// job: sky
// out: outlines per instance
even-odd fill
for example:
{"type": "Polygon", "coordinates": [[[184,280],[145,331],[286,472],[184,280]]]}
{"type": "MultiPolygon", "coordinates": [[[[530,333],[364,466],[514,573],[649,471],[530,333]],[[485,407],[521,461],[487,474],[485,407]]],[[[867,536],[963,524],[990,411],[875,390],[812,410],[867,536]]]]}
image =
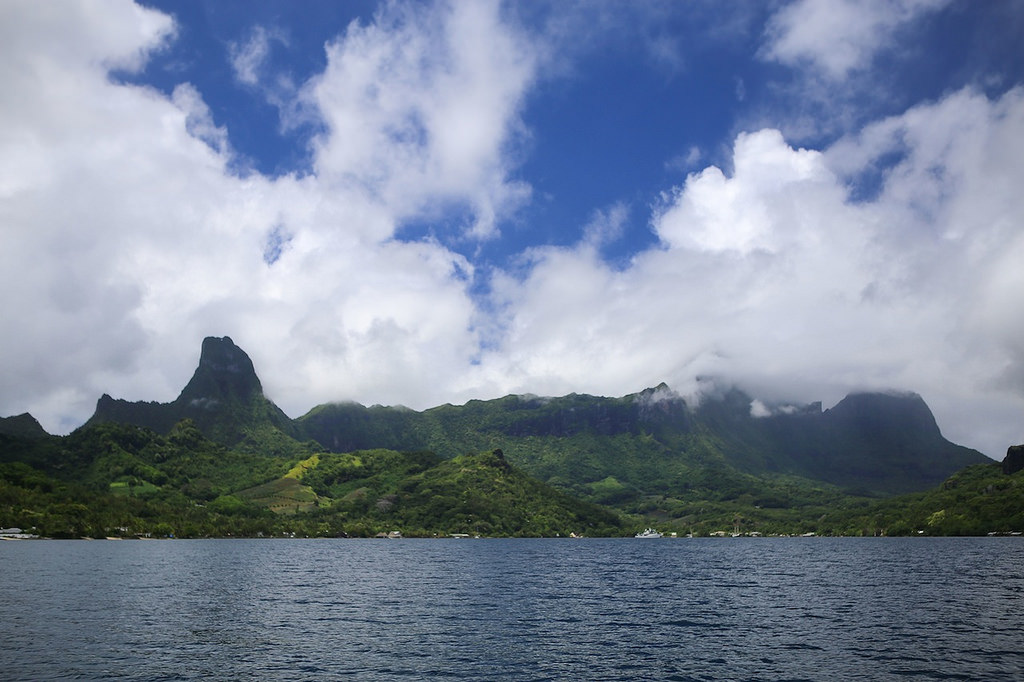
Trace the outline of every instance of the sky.
{"type": "Polygon", "coordinates": [[[663,382],[692,402],[734,386],[751,395],[753,416],[817,400],[830,407],[852,391],[911,391],[927,400],[945,437],[999,459],[1024,437],[1024,55],[1024,2],[948,0],[645,1],[403,2],[253,1],[4,0],[0,13],[0,416],[31,412],[50,433],[68,433],[90,417],[100,396],[169,402],[190,379],[204,336],[229,336],[252,357],[266,394],[294,418],[330,400],[426,408],[516,393],[626,395],[663,382]]]}

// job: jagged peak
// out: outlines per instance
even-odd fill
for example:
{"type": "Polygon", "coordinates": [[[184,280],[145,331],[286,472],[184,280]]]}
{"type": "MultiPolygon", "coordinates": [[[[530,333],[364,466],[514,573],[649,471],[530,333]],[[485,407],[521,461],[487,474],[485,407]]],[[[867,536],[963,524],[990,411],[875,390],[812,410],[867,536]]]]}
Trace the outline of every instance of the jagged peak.
{"type": "Polygon", "coordinates": [[[669,400],[677,400],[682,398],[679,393],[674,390],[665,382],[660,382],[657,386],[646,388],[635,395],[637,398],[656,401],[669,400]]]}
{"type": "Polygon", "coordinates": [[[202,343],[199,367],[211,370],[241,374],[248,373],[255,375],[254,367],[248,355],[232,341],[231,337],[226,336],[222,337],[205,337],[202,343]]]}

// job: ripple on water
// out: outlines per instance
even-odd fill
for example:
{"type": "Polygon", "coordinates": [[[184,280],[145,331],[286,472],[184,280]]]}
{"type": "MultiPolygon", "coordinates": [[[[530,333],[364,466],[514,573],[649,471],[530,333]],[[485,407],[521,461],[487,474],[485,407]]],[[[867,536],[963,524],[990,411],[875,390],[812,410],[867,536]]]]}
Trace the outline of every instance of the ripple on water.
{"type": "Polygon", "coordinates": [[[6,680],[69,679],[169,680],[230,679],[573,679],[774,680],[815,679],[1019,679],[1024,663],[1018,640],[1024,620],[1024,542],[1014,539],[821,539],[811,540],[633,540],[340,541],[193,541],[104,543],[58,542],[4,543],[0,559],[6,589],[0,593],[0,630],[10,656],[1,676],[6,680]]]}

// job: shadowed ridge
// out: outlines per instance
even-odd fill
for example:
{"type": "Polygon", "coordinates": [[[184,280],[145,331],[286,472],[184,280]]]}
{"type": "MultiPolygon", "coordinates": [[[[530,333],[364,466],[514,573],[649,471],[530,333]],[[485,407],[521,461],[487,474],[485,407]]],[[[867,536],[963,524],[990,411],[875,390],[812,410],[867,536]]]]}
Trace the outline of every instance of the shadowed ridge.
{"type": "Polygon", "coordinates": [[[0,434],[5,435],[28,439],[42,438],[49,435],[33,416],[27,412],[16,416],[0,418],[0,434]]]}

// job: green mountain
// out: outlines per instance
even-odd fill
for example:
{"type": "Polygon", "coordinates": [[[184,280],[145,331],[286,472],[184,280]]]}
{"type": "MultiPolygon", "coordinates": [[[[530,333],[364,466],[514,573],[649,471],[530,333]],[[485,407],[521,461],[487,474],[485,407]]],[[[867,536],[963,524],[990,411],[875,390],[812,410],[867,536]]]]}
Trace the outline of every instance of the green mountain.
{"type": "Polygon", "coordinates": [[[0,435],[14,436],[28,439],[45,438],[48,434],[39,423],[31,414],[25,413],[20,415],[4,418],[0,418],[0,435]]]}
{"type": "Polygon", "coordinates": [[[226,445],[234,445],[248,438],[283,441],[281,435],[295,435],[295,429],[291,420],[271,401],[265,397],[251,360],[229,337],[208,337],[203,340],[199,364],[193,376],[177,398],[172,403],[132,402],[113,398],[105,394],[98,401],[96,411],[86,425],[110,422],[134,424],[166,435],[180,420],[189,419],[208,437],[226,445]]]}
{"type": "Polygon", "coordinates": [[[465,455],[447,461],[430,452],[361,451],[352,453],[307,452],[298,460],[234,449],[206,438],[192,421],[184,419],[164,435],[134,425],[102,423],[85,426],[65,437],[28,438],[0,435],[0,527],[24,527],[49,537],[95,537],[141,535],[182,537],[297,534],[327,536],[369,536],[396,529],[408,536],[445,536],[456,533],[508,536],[551,536],[559,534],[620,535],[627,533],[627,523],[615,512],[579,500],[533,479],[505,462],[500,452],[465,455]]]}
{"type": "Polygon", "coordinates": [[[256,455],[227,447],[206,438],[191,421],[185,420],[163,435],[146,428],[126,424],[104,423],[85,426],[68,435],[29,439],[0,435],[0,524],[35,529],[40,535],[66,537],[148,534],[159,535],[252,535],[272,526],[274,514],[254,507],[243,514],[226,515],[214,502],[233,491],[280,475],[287,470],[287,462],[277,457],[256,455]]]}
{"type": "Polygon", "coordinates": [[[1024,529],[1024,469],[1008,473],[997,463],[975,465],[965,468],[930,490],[906,494],[865,505],[852,505],[840,510],[831,510],[822,516],[816,528],[819,533],[850,535],[953,535],[1020,534],[1024,529]]]}
{"type": "Polygon", "coordinates": [[[943,438],[932,414],[922,398],[918,394],[866,393],[849,395],[831,409],[822,412],[820,404],[785,408],[763,417],[752,417],[750,407],[752,399],[738,391],[733,391],[720,400],[705,402],[697,411],[697,419],[714,433],[724,455],[734,466],[750,473],[787,473],[830,483],[852,491],[874,494],[892,494],[921,490],[940,483],[953,473],[967,466],[992,461],[975,451],[952,443],[943,438]]]}
{"type": "Polygon", "coordinates": [[[511,396],[489,401],[473,400],[461,406],[446,405],[423,411],[348,403],[322,405],[292,421],[264,395],[250,358],[228,338],[205,338],[196,374],[175,401],[167,404],[120,401],[104,395],[88,424],[108,422],[131,423],[165,434],[179,421],[188,418],[208,437],[223,444],[289,456],[302,454],[296,442],[314,440],[319,448],[337,452],[382,448],[399,451],[431,450],[445,458],[502,448],[510,462],[537,478],[592,501],[622,505],[655,495],[687,498],[777,494],[767,482],[774,477],[799,478],[866,495],[886,495],[926,489],[966,466],[990,461],[978,452],[945,441],[926,403],[916,394],[856,394],[823,412],[819,404],[780,407],[755,414],[751,397],[735,389],[692,405],[663,385],[617,399],[574,394],[561,397],[511,396]]]}
{"type": "Polygon", "coordinates": [[[915,394],[861,394],[849,396],[830,410],[822,412],[820,404],[783,409],[761,418],[751,415],[752,398],[737,389],[692,407],[664,385],[618,399],[574,394],[558,398],[512,396],[490,401],[471,401],[462,407],[447,405],[417,413],[406,408],[364,407],[355,403],[322,405],[296,420],[300,434],[333,451],[374,447],[429,449],[445,456],[500,447],[511,461],[541,479],[585,495],[670,494],[701,487],[741,485],[742,474],[802,477],[866,494],[889,494],[926,489],[966,466],[991,461],[977,452],[945,441],[924,401],[915,394]],[[624,487],[618,492],[606,490],[609,476],[624,487]]]}
{"type": "Polygon", "coordinates": [[[498,536],[622,535],[626,526],[621,516],[605,508],[578,500],[530,477],[508,464],[500,450],[443,459],[430,452],[401,452],[377,449],[342,453],[322,453],[305,460],[279,479],[237,493],[237,497],[286,513],[317,511],[316,519],[334,534],[368,535],[398,528],[406,535],[445,535],[458,534],[498,536]]]}
{"type": "MultiPolygon", "coordinates": [[[[784,532],[816,530],[824,519],[879,533],[889,526],[864,520],[845,523],[876,503],[872,499],[935,487],[965,467],[991,461],[979,453],[945,441],[924,401],[915,394],[856,394],[823,412],[820,405],[763,406],[736,389],[691,405],[664,385],[615,399],[576,394],[555,398],[513,396],[421,411],[350,403],[322,405],[293,421],[265,397],[250,358],[228,338],[205,338],[198,368],[177,399],[170,403],[129,402],[104,396],[87,424],[67,437],[48,436],[28,414],[0,421],[0,524],[29,526],[19,515],[27,509],[71,536],[83,528],[71,510],[90,510],[89,528],[107,528],[115,511],[125,517],[116,527],[151,528],[157,519],[178,534],[244,534],[290,532],[362,535],[395,526],[416,534],[460,532],[511,535],[580,532],[595,534],[623,532],[622,520],[609,507],[678,531],[745,530],[784,532]]],[[[895,516],[905,503],[892,501],[895,516]]]]}

